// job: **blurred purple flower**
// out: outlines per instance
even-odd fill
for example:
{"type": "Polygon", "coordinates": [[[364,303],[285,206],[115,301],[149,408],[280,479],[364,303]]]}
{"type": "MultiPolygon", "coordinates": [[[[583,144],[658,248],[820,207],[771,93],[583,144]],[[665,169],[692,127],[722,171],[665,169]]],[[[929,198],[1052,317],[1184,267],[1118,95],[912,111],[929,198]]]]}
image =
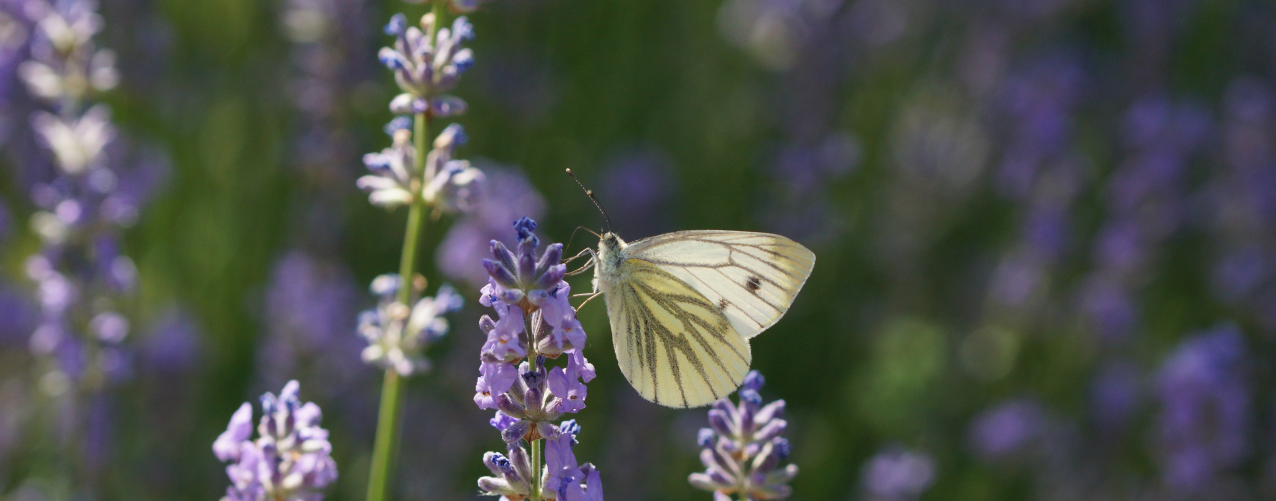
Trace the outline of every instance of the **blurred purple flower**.
{"type": "Polygon", "coordinates": [[[463,281],[477,287],[487,283],[489,274],[474,257],[488,254],[491,241],[495,240],[512,247],[515,243],[509,228],[510,222],[525,216],[535,219],[543,215],[546,209],[545,201],[523,173],[512,168],[479,162],[485,177],[485,183],[473,210],[463,214],[452,226],[443,239],[437,252],[437,267],[444,275],[454,280],[463,281]]]}
{"type": "Polygon", "coordinates": [[[654,235],[670,231],[673,225],[672,217],[676,213],[677,179],[673,174],[672,161],[656,149],[639,149],[618,154],[608,161],[599,176],[598,185],[598,194],[611,210],[611,222],[615,231],[635,239],[654,235]]]}
{"type": "Polygon", "coordinates": [[[266,293],[264,319],[268,334],[262,338],[257,354],[258,369],[265,385],[277,385],[299,376],[320,378],[319,389],[330,394],[338,393],[362,374],[357,356],[362,344],[355,334],[354,305],[358,296],[358,288],[351,274],[343,265],[327,261],[300,250],[292,250],[279,259],[274,266],[266,293]]]}
{"type": "Polygon", "coordinates": [[[775,181],[776,192],[774,202],[763,207],[760,217],[765,227],[773,231],[780,232],[802,241],[831,240],[840,233],[842,221],[825,193],[829,185],[847,176],[857,168],[861,159],[861,147],[857,138],[843,131],[835,131],[827,134],[811,146],[788,145],[778,152],[771,175],[775,181]]]}
{"type": "Polygon", "coordinates": [[[480,88],[488,99],[494,102],[516,118],[527,123],[536,123],[549,116],[559,101],[559,90],[555,81],[553,69],[544,59],[527,50],[519,50],[485,56],[485,63],[476,69],[480,84],[480,88]]]}
{"type": "Polygon", "coordinates": [[[0,324],[0,346],[12,346],[25,344],[35,327],[37,317],[35,309],[23,292],[0,283],[0,318],[4,319],[0,324]]]}
{"type": "Polygon", "coordinates": [[[275,265],[267,295],[268,318],[272,330],[315,348],[338,342],[349,336],[352,325],[352,305],[358,296],[357,289],[353,279],[343,267],[318,259],[302,251],[293,250],[280,259],[275,265]]]}
{"type": "Polygon", "coordinates": [[[1079,303],[1082,313],[1088,318],[1091,327],[1096,331],[1100,339],[1119,342],[1130,340],[1138,327],[1141,316],[1137,309],[1129,291],[1120,283],[1096,273],[1090,280],[1083,284],[1080,293],[1079,303]]]}
{"type": "Polygon", "coordinates": [[[874,455],[864,466],[862,476],[865,490],[870,494],[870,499],[876,501],[902,501],[915,500],[932,485],[935,479],[936,467],[934,459],[928,454],[905,449],[899,446],[890,446],[874,455]]]}
{"type": "Polygon", "coordinates": [[[1042,168],[1061,156],[1069,154],[1074,124],[1073,116],[1085,86],[1087,76],[1076,57],[1066,53],[1042,55],[1014,72],[1004,81],[1000,92],[999,111],[1004,115],[1007,144],[996,179],[997,183],[1003,194],[1014,200],[1025,200],[1030,196],[1042,168]]]}
{"type": "Polygon", "coordinates": [[[199,326],[189,313],[182,309],[174,307],[160,315],[153,323],[149,334],[141,341],[140,354],[142,367],[155,373],[169,376],[194,373],[199,365],[203,348],[201,334],[199,326]]]}
{"type": "Polygon", "coordinates": [[[1162,407],[1158,422],[1158,444],[1164,455],[1162,461],[1164,482],[1170,487],[1191,492],[1203,492],[1219,474],[1239,466],[1250,454],[1251,400],[1246,342],[1239,329],[1231,325],[1224,325],[1188,338],[1166,359],[1157,375],[1157,390],[1162,407]]]}
{"type": "Polygon", "coordinates": [[[1116,361],[1107,363],[1100,368],[1093,378],[1089,390],[1089,412],[1100,429],[1109,433],[1121,431],[1130,424],[1141,400],[1143,389],[1142,377],[1136,365],[1126,361],[1116,361]]]}
{"type": "Polygon", "coordinates": [[[1271,269],[1266,254],[1256,246],[1252,246],[1227,254],[1215,264],[1212,276],[1215,294],[1222,299],[1234,301],[1250,295],[1270,274],[1271,269]]]}
{"type": "Polygon", "coordinates": [[[976,453],[986,460],[999,460],[1018,454],[1040,437],[1044,430],[1046,417],[1045,411],[1037,401],[1029,399],[1017,399],[1004,402],[976,416],[970,427],[970,439],[976,453]]]}

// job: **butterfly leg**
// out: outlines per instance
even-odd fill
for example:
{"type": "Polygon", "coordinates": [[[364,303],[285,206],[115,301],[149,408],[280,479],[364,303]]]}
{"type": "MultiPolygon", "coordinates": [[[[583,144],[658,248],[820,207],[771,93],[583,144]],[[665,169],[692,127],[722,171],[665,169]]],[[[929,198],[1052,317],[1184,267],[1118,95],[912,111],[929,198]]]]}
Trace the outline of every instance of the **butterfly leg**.
{"type": "Polygon", "coordinates": [[[572,258],[563,262],[565,263],[576,259],[587,253],[589,254],[589,260],[583,265],[581,267],[566,274],[568,276],[573,276],[578,275],[592,268],[596,263],[596,257],[592,248],[587,248],[572,258]]]}
{"type": "Polygon", "coordinates": [[[585,293],[573,295],[571,297],[588,296],[588,298],[578,306],[576,308],[577,312],[582,308],[589,302],[593,299],[603,294],[602,292],[595,292],[591,293],[585,293]]]}

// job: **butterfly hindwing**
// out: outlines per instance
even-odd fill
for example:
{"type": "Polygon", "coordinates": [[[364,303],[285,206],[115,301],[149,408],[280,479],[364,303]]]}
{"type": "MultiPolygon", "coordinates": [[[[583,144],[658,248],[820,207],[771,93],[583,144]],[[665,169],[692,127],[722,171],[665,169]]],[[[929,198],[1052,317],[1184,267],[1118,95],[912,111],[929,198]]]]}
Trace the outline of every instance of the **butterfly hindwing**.
{"type": "Polygon", "coordinates": [[[669,233],[637,241],[629,245],[625,252],[632,258],[642,260],[681,279],[705,297],[726,316],[744,339],[751,339],[775,323],[785,314],[812,271],[816,255],[803,246],[783,236],[762,233],[708,230],[669,233]]]}
{"type": "Polygon", "coordinates": [[[706,405],[729,394],[739,386],[751,362],[750,348],[746,339],[735,332],[731,321],[717,305],[675,274],[659,266],[637,259],[627,259],[606,298],[617,359],[622,372],[634,388],[646,399],[671,407],[693,407],[706,405]]]}

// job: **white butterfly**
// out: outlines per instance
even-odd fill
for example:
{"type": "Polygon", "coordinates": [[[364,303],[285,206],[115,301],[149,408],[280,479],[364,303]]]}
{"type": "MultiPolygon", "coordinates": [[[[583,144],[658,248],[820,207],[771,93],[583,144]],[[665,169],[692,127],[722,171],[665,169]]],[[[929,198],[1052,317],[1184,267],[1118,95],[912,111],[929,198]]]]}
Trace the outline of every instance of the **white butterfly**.
{"type": "Polygon", "coordinates": [[[668,407],[694,407],[706,405],[736,390],[749,370],[751,355],[749,340],[776,323],[786,312],[812,271],[816,256],[805,247],[785,237],[763,233],[709,230],[676,232],[651,237],[628,244],[609,231],[601,236],[595,267],[594,290],[605,294],[617,359],[623,375],[644,398],[668,407]]]}

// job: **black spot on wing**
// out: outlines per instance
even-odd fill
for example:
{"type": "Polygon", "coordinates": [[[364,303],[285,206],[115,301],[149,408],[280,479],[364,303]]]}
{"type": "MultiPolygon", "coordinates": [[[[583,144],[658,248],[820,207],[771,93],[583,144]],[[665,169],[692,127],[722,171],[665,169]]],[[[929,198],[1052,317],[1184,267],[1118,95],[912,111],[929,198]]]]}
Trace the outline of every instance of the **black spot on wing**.
{"type": "Polygon", "coordinates": [[[752,293],[756,295],[758,290],[761,288],[761,283],[760,279],[756,276],[750,276],[746,281],[745,285],[748,290],[752,293]]]}
{"type": "Polygon", "coordinates": [[[720,309],[725,311],[730,305],[730,302],[724,297],[725,298],[721,298],[718,305],[720,309]]]}

